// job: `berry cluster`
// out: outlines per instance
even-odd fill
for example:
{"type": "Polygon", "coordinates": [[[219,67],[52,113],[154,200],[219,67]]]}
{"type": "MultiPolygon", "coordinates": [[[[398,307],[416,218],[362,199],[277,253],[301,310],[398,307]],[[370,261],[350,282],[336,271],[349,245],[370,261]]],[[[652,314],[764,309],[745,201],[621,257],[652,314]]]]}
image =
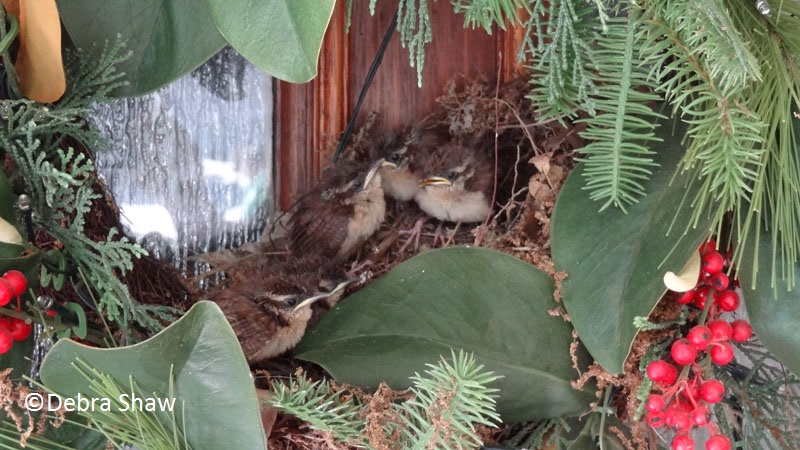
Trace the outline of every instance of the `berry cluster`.
{"type": "MultiPolygon", "coordinates": [[[[0,354],[6,353],[12,346],[14,341],[22,341],[26,339],[30,336],[33,327],[23,319],[0,316],[0,354]]],[[[14,270],[8,270],[0,279],[0,306],[5,306],[9,304],[13,298],[18,297],[27,289],[27,281],[24,275],[20,271],[14,270]]],[[[17,307],[18,313],[21,309],[21,306],[18,302],[17,307]]]]}
{"type": "Polygon", "coordinates": [[[670,427],[677,433],[672,442],[672,450],[694,450],[694,441],[690,434],[694,427],[708,427],[711,437],[706,443],[706,450],[728,450],[732,447],[729,439],[718,432],[716,425],[709,420],[710,407],[724,399],[726,391],[724,384],[718,380],[709,377],[711,364],[722,365],[730,364],[734,357],[732,342],[745,342],[752,334],[752,328],[746,320],[725,321],[718,316],[723,312],[730,312],[738,309],[740,298],[734,287],[738,282],[731,283],[724,271],[729,268],[730,260],[718,252],[714,240],[700,246],[701,260],[701,271],[696,288],[677,296],[677,302],[684,305],[692,305],[703,310],[699,323],[690,329],[686,336],[674,341],[670,348],[671,363],[665,360],[656,360],[647,365],[646,373],[659,389],[661,393],[651,393],[645,404],[647,424],[655,428],[670,427]]]}

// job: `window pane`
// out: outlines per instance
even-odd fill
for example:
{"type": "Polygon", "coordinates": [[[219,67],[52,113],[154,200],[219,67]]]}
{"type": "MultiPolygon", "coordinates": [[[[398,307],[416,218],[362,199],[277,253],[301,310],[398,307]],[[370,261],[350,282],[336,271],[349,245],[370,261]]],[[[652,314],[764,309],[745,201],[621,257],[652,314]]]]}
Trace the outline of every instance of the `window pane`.
{"type": "Polygon", "coordinates": [[[98,169],[122,210],[123,220],[132,235],[141,240],[154,255],[181,264],[187,254],[214,250],[256,240],[266,217],[272,212],[273,181],[272,170],[272,79],[247,62],[232,49],[226,48],[194,72],[152,94],[136,98],[120,99],[108,104],[97,105],[93,113],[93,120],[107,140],[107,151],[96,154],[98,169]]]}

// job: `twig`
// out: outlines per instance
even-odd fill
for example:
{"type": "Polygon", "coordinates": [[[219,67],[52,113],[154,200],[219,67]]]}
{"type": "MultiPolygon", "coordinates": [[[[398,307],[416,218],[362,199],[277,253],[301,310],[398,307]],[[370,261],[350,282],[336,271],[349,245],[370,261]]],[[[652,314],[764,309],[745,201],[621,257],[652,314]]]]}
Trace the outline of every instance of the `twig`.
{"type": "MultiPolygon", "coordinates": [[[[498,188],[498,176],[499,154],[499,132],[498,128],[499,122],[499,105],[495,101],[494,114],[495,112],[494,141],[494,180],[491,200],[490,205],[494,206],[498,188]]],[[[493,215],[489,212],[476,236],[474,243],[475,246],[480,246],[487,231],[488,224],[493,215]]],[[[502,53],[498,52],[498,58],[495,88],[495,99],[499,100],[500,79],[502,63],[502,53]]]]}

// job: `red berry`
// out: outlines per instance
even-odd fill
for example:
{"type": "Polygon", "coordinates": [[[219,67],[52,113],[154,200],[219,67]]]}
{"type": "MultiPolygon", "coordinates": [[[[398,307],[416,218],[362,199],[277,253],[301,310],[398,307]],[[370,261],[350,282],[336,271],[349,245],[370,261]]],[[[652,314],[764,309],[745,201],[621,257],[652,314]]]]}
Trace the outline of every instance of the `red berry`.
{"type": "Polygon", "coordinates": [[[700,427],[707,425],[708,421],[708,409],[703,405],[698,405],[698,407],[694,409],[691,413],[691,419],[695,426],[700,427]]]}
{"type": "Polygon", "coordinates": [[[697,355],[697,349],[690,343],[688,339],[683,338],[677,340],[672,344],[671,351],[671,355],[676,364],[685,365],[692,363],[695,359],[697,355]]]}
{"type": "Polygon", "coordinates": [[[704,309],[706,304],[706,300],[708,295],[708,290],[703,288],[696,290],[693,300],[695,306],[699,309],[704,309]]]}
{"type": "Polygon", "coordinates": [[[665,386],[670,386],[677,380],[677,369],[670,364],[662,360],[657,360],[648,364],[646,371],[649,378],[653,381],[665,386]]]}
{"type": "Polygon", "coordinates": [[[711,342],[712,336],[710,329],[708,327],[701,325],[697,325],[692,328],[688,333],[686,338],[690,343],[694,347],[698,350],[705,350],[709,343],[711,342]]]}
{"type": "Polygon", "coordinates": [[[672,450],[694,450],[694,443],[693,439],[689,436],[685,434],[679,435],[674,438],[671,446],[672,450]]]}
{"type": "Polygon", "coordinates": [[[666,425],[675,429],[679,432],[687,432],[691,429],[692,423],[689,413],[678,407],[669,407],[665,413],[665,421],[666,425]]]}
{"type": "Polygon", "coordinates": [[[704,253],[701,257],[701,268],[706,272],[713,275],[721,271],[723,267],[724,263],[724,258],[719,252],[715,251],[709,251],[704,253]]]}
{"type": "Polygon", "coordinates": [[[695,294],[695,290],[690,290],[683,293],[679,296],[677,298],[677,303],[683,305],[688,304],[693,302],[695,294]]]}
{"type": "Polygon", "coordinates": [[[4,354],[12,347],[14,339],[10,331],[3,327],[0,327],[0,354],[4,354]]]}
{"type": "Polygon", "coordinates": [[[26,278],[23,273],[17,270],[8,270],[2,277],[8,282],[12,289],[13,296],[18,296],[25,292],[27,288],[27,282],[26,278]]]}
{"type": "Polygon", "coordinates": [[[700,391],[700,395],[702,399],[706,402],[710,404],[715,404],[719,402],[724,398],[725,392],[725,388],[722,382],[718,380],[708,380],[702,384],[700,391]]]}
{"type": "Polygon", "coordinates": [[[705,325],[710,329],[712,336],[712,341],[727,341],[731,339],[732,335],[732,327],[726,320],[714,320],[710,321],[705,325]]]}
{"type": "Polygon", "coordinates": [[[15,341],[22,341],[28,338],[32,331],[32,326],[23,320],[16,318],[12,318],[10,322],[10,326],[9,331],[11,332],[12,336],[15,341]]]}
{"type": "Polygon", "coordinates": [[[700,255],[704,254],[708,252],[716,251],[717,250],[716,246],[717,246],[715,239],[711,239],[706,242],[700,245],[700,255]]]}
{"type": "Polygon", "coordinates": [[[718,272],[710,277],[709,284],[717,291],[722,291],[728,288],[729,283],[729,279],[727,275],[722,272],[718,272]]]}
{"type": "Polygon", "coordinates": [[[732,339],[737,342],[744,342],[748,340],[752,334],[752,326],[745,320],[739,319],[731,322],[732,332],[732,339]]]}
{"type": "Polygon", "coordinates": [[[687,408],[687,412],[694,410],[700,395],[700,388],[698,382],[693,381],[686,383],[686,384],[681,392],[682,396],[687,400],[687,402],[683,402],[687,408]]]}
{"type": "Polygon", "coordinates": [[[645,406],[648,412],[654,413],[662,411],[665,405],[664,401],[662,396],[658,394],[651,394],[646,401],[645,406]]]}
{"type": "Polygon", "coordinates": [[[706,450],[730,450],[731,444],[729,440],[726,436],[722,435],[715,435],[709,439],[706,443],[706,450]]]}
{"type": "Polygon", "coordinates": [[[729,323],[723,320],[716,319],[705,324],[711,332],[711,341],[726,341],[730,340],[733,333],[733,329],[729,323]]]}
{"type": "Polygon", "coordinates": [[[738,308],[740,300],[738,295],[735,291],[731,290],[725,290],[715,295],[715,302],[717,303],[721,310],[729,312],[735,311],[738,308]]]}
{"type": "Polygon", "coordinates": [[[658,428],[665,425],[665,417],[663,412],[660,411],[656,412],[649,412],[646,416],[646,420],[649,425],[654,428],[658,428]]]}
{"type": "Polygon", "coordinates": [[[729,363],[733,360],[734,356],[733,348],[729,342],[719,342],[717,343],[713,343],[710,347],[709,354],[711,358],[712,362],[718,365],[725,365],[729,363]]]}
{"type": "Polygon", "coordinates": [[[6,279],[0,278],[0,306],[5,306],[10,302],[13,297],[13,289],[6,279]]]}

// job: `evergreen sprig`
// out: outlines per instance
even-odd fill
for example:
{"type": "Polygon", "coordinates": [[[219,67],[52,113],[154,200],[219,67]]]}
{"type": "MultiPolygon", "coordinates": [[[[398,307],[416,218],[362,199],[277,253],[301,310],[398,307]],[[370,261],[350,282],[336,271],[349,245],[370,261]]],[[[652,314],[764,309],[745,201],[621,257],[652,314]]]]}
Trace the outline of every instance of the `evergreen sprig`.
{"type": "Polygon", "coordinates": [[[530,97],[543,120],[554,118],[561,120],[565,117],[575,117],[579,109],[586,111],[591,115],[595,115],[596,107],[594,96],[597,92],[597,87],[591,72],[598,69],[593,48],[591,44],[596,26],[593,7],[582,1],[576,2],[572,0],[554,0],[548,3],[541,0],[530,0],[531,15],[525,24],[526,36],[523,42],[521,57],[530,61],[529,69],[533,72],[532,81],[533,86],[530,97]]]}
{"type": "Polygon", "coordinates": [[[473,357],[461,351],[457,357],[453,351],[451,364],[443,358],[438,365],[429,364],[424,377],[417,374],[411,378],[413,385],[411,389],[414,398],[403,403],[400,408],[404,422],[403,434],[406,438],[408,449],[421,450],[432,448],[450,449],[473,448],[480,446],[481,442],[475,434],[475,425],[495,426],[500,423],[500,417],[495,411],[495,400],[498,390],[486,386],[501,377],[483,371],[483,366],[476,363],[473,357]]]}
{"type": "Polygon", "coordinates": [[[422,73],[425,61],[425,45],[431,42],[433,37],[427,0],[400,0],[398,7],[398,28],[401,38],[401,44],[404,48],[408,48],[411,67],[415,67],[417,71],[417,78],[418,86],[422,87],[422,73]]]}
{"type": "Polygon", "coordinates": [[[113,66],[127,58],[121,43],[104,46],[99,64],[90,64],[80,58],[81,52],[66,57],[70,88],[62,101],[50,106],[41,105],[28,100],[4,100],[0,102],[0,114],[5,130],[0,135],[0,147],[12,156],[17,166],[16,181],[21,181],[30,199],[34,226],[47,232],[63,245],[63,252],[70,256],[85,280],[76,279],[98,294],[96,300],[100,310],[104,312],[128,334],[132,324],[137,323],[154,331],[162,328],[157,318],[170,320],[176,317],[175,310],[165,307],[153,307],[141,305],[132,298],[127,287],[119,277],[132,269],[134,259],[147,253],[144,249],[119,234],[119,230],[111,229],[105,239],[96,241],[86,236],[85,223],[95,201],[101,200],[101,194],[93,189],[97,182],[94,163],[84,154],[77,152],[64,142],[70,139],[85,145],[94,144],[100,141],[99,135],[87,119],[92,102],[105,100],[108,93],[121,84],[120,76],[113,66]]]}
{"type": "Polygon", "coordinates": [[[612,205],[625,211],[626,205],[634,204],[646,192],[642,184],[652,173],[650,169],[655,166],[648,144],[661,140],[654,135],[655,123],[662,116],[651,109],[650,103],[660,100],[659,96],[650,93],[647,89],[648,72],[636,49],[639,44],[635,31],[639,20],[639,14],[634,10],[629,18],[620,17],[607,20],[605,32],[596,36],[597,44],[593,52],[599,69],[592,77],[597,88],[593,96],[595,103],[595,115],[583,120],[588,126],[580,135],[591,142],[579,150],[586,165],[583,173],[586,179],[585,190],[590,190],[590,198],[604,202],[600,210],[612,205]]]}
{"type": "Polygon", "coordinates": [[[469,27],[473,29],[480,27],[484,29],[487,34],[492,35],[492,25],[496,25],[505,31],[507,21],[514,25],[520,22],[520,11],[523,10],[527,11],[528,5],[525,0],[453,0],[452,3],[455,13],[464,13],[464,28],[469,27]]]}
{"type": "MultiPolygon", "coordinates": [[[[471,354],[452,352],[450,361],[443,358],[437,365],[430,365],[424,376],[417,374],[411,378],[413,398],[393,407],[396,414],[383,427],[387,439],[393,439],[399,430],[402,437],[400,448],[411,449],[445,448],[449,449],[474,448],[481,443],[475,431],[475,425],[495,426],[501,421],[495,410],[495,401],[498,390],[486,386],[500,377],[484,371],[483,365],[478,365],[471,354]]],[[[271,406],[305,420],[314,428],[330,433],[338,439],[349,443],[371,447],[365,439],[367,405],[362,404],[352,397],[342,395],[342,391],[333,390],[330,384],[322,381],[312,382],[302,375],[285,384],[277,381],[272,382],[274,393],[267,402],[271,406]]]]}

